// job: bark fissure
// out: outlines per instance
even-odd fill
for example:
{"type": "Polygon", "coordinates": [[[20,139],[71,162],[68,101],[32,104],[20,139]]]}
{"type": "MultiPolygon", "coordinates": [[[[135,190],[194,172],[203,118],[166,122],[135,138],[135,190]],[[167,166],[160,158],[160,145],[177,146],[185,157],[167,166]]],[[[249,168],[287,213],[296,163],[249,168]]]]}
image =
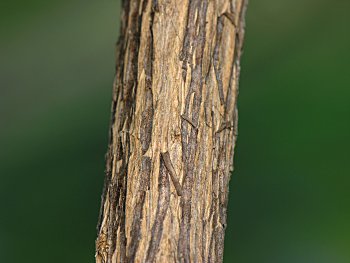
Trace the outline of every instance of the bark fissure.
{"type": "Polygon", "coordinates": [[[132,262],[222,262],[223,250],[229,182],[237,133],[237,101],[241,51],[244,37],[244,17],[246,0],[220,1],[198,0],[184,1],[180,4],[176,1],[142,0],[123,1],[121,34],[117,47],[117,62],[112,101],[108,151],[106,155],[105,181],[102,194],[96,246],[96,263],[132,262]]]}
{"type": "Polygon", "coordinates": [[[156,255],[158,251],[161,237],[163,230],[163,223],[169,206],[170,194],[169,177],[164,162],[163,158],[161,158],[159,171],[158,192],[159,193],[158,197],[157,212],[156,210],[155,220],[151,230],[152,236],[148,247],[147,252],[146,262],[154,262],[156,255]]]}
{"type": "MultiPolygon", "coordinates": [[[[182,148],[184,173],[183,190],[183,194],[181,197],[182,217],[180,227],[180,236],[178,244],[178,260],[181,262],[190,262],[190,237],[191,205],[193,181],[193,175],[195,167],[195,159],[197,148],[197,140],[198,130],[192,127],[189,133],[188,131],[188,122],[182,120],[182,148]]],[[[193,28],[196,30],[198,23],[198,35],[193,38],[192,48],[196,45],[193,51],[195,54],[195,65],[190,64],[191,70],[191,80],[188,94],[186,98],[184,116],[192,116],[191,121],[196,128],[198,126],[200,105],[202,98],[203,77],[202,76],[202,63],[205,40],[205,26],[207,7],[207,0],[203,1],[192,1],[190,7],[189,12],[191,17],[194,17],[193,13],[197,12],[197,17],[196,22],[190,19],[187,25],[187,28],[193,28]],[[191,107],[192,112],[190,112],[190,106],[192,93],[194,94],[191,107]]]]}

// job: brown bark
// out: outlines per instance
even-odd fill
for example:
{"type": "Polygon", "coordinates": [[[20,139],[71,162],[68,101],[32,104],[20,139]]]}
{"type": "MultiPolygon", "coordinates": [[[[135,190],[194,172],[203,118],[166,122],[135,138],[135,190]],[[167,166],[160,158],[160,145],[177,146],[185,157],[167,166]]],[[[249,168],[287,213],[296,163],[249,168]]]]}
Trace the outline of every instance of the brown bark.
{"type": "Polygon", "coordinates": [[[117,66],[113,94],[110,140],[106,160],[106,174],[96,244],[96,262],[221,262],[223,257],[224,237],[230,175],[233,169],[233,155],[237,132],[237,101],[241,51],[244,33],[245,0],[190,0],[178,1],[133,0],[124,2],[123,6],[121,35],[118,44],[117,66]]]}

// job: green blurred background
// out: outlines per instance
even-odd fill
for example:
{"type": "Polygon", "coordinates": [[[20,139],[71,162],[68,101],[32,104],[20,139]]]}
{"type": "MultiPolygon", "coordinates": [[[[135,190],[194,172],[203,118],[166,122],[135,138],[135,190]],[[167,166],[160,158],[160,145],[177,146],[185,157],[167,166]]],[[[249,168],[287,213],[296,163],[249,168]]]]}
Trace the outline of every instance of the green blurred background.
{"type": "MultiPolygon", "coordinates": [[[[246,38],[242,68],[239,102],[239,136],[235,159],[235,171],[230,186],[229,218],[225,249],[225,262],[246,263],[350,263],[350,118],[350,51],[350,1],[332,0],[251,0],[248,8],[246,38]]],[[[82,262],[94,262],[94,238],[103,180],[104,159],[107,143],[111,90],[114,72],[114,48],[119,28],[120,4],[118,0],[87,1],[77,0],[46,1],[2,0],[0,6],[0,195],[0,261],[4,263],[21,262],[82,262]]]]}

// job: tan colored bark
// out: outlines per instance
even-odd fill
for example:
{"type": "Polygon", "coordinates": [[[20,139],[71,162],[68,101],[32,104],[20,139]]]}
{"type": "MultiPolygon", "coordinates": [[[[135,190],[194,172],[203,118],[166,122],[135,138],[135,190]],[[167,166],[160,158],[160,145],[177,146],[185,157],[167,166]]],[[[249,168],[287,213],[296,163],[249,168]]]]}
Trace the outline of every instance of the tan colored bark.
{"type": "Polygon", "coordinates": [[[223,257],[224,238],[230,174],[233,170],[233,157],[237,131],[237,101],[241,51],[244,31],[245,0],[188,0],[184,1],[130,0],[123,4],[121,37],[118,43],[117,67],[113,93],[110,139],[106,160],[106,174],[96,246],[96,262],[221,262],[223,257]]]}

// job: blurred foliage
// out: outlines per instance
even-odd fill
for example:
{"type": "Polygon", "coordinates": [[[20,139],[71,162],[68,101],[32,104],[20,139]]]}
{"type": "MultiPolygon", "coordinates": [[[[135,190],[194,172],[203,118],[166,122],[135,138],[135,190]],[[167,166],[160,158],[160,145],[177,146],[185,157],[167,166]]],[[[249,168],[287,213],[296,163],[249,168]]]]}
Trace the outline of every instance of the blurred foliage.
{"type": "MultiPolygon", "coordinates": [[[[350,180],[349,152],[350,144],[349,64],[350,58],[349,12],[350,2],[339,0],[271,0],[257,1],[251,0],[248,8],[246,38],[242,68],[239,102],[239,136],[235,159],[235,169],[230,186],[229,218],[225,249],[225,262],[248,263],[262,262],[271,263],[350,263],[350,196],[349,192],[350,180]]],[[[114,44],[118,36],[120,4],[117,0],[89,1],[42,1],[5,0],[0,3],[0,177],[0,199],[2,210],[0,214],[0,262],[93,262],[95,231],[103,180],[104,159],[107,143],[111,89],[114,71],[114,44]]]]}

